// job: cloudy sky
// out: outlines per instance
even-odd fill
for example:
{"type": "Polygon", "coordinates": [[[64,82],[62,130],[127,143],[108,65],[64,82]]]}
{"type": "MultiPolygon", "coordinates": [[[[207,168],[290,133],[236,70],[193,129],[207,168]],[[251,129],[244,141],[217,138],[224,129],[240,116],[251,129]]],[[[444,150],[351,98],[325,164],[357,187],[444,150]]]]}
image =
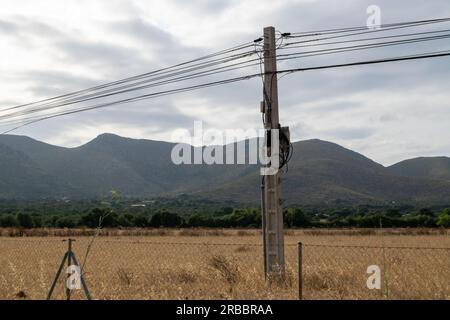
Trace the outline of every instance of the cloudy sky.
{"type": "MultiPolygon", "coordinates": [[[[178,63],[258,38],[264,26],[272,25],[282,32],[295,32],[366,25],[368,5],[377,4],[381,9],[382,23],[388,23],[450,17],[450,2],[446,0],[377,0],[373,1],[357,0],[324,1],[304,0],[277,1],[249,0],[185,1],[117,0],[0,0],[1,7],[0,18],[0,109],[69,92],[178,63]]],[[[315,138],[336,142],[385,165],[416,156],[450,155],[450,58],[298,73],[281,78],[279,84],[280,123],[290,126],[294,141],[315,138]]],[[[105,131],[128,137],[170,141],[175,129],[192,129],[194,120],[203,120],[205,126],[220,129],[261,128],[259,102],[261,98],[261,80],[257,78],[248,81],[62,117],[30,125],[13,132],[53,144],[72,147],[87,142],[105,131]]],[[[397,48],[311,58],[281,63],[279,67],[299,67],[438,50],[450,49],[449,39],[397,48]]],[[[244,75],[252,70],[239,70],[233,75],[244,75]]],[[[434,28],[450,29],[449,23],[434,28]]]]}

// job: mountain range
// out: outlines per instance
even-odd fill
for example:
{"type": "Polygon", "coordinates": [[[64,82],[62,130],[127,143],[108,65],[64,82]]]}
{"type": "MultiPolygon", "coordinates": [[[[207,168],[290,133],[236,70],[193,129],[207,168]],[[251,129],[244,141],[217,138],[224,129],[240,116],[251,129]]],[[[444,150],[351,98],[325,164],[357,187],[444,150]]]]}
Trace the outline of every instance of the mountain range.
{"type": "MultiPolygon", "coordinates": [[[[157,141],[126,138],[111,134],[103,134],[83,145],[73,148],[60,147],[37,141],[26,136],[0,135],[0,199],[76,198],[97,198],[109,196],[112,189],[122,196],[149,198],[186,194],[210,200],[231,201],[253,204],[259,204],[261,179],[258,165],[247,164],[243,165],[174,165],[171,160],[172,143],[157,141]]],[[[282,193],[286,202],[292,204],[413,204],[450,204],[450,157],[417,158],[403,161],[388,167],[383,166],[360,154],[333,143],[319,140],[307,140],[293,143],[294,153],[289,163],[288,172],[283,176],[282,193]]]]}

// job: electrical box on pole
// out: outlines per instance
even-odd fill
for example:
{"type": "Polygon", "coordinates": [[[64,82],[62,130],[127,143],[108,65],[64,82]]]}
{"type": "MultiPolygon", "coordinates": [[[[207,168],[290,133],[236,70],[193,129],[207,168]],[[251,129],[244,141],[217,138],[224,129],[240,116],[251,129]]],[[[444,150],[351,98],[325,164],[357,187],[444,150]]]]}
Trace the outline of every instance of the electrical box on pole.
{"type": "MultiPolygon", "coordinates": [[[[263,237],[264,245],[264,264],[266,276],[283,275],[285,268],[284,245],[283,218],[283,213],[281,203],[281,181],[279,169],[276,173],[263,175],[262,192],[263,237]]],[[[264,30],[264,77],[263,100],[261,107],[263,114],[265,133],[266,155],[267,159],[272,159],[272,157],[279,157],[281,144],[279,139],[283,135],[279,122],[278,99],[276,46],[275,33],[275,27],[266,27],[264,30]]],[[[273,166],[273,160],[272,163],[268,163],[266,167],[273,166]]]]}

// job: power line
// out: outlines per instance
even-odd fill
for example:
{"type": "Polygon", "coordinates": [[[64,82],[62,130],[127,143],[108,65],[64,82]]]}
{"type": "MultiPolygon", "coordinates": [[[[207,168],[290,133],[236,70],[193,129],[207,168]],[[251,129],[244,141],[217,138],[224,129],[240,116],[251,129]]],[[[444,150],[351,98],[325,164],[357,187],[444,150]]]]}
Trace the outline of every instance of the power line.
{"type": "MultiPolygon", "coordinates": [[[[148,84],[149,81],[144,81],[121,87],[81,97],[74,100],[65,100],[56,102],[52,104],[48,104],[35,108],[17,112],[1,115],[0,119],[15,117],[48,110],[79,103],[89,101],[96,99],[109,97],[115,95],[129,93],[129,92],[141,90],[167,84],[171,84],[179,82],[217,74],[259,65],[259,63],[250,63],[259,59],[254,59],[252,60],[246,61],[220,67],[171,79],[148,84]],[[146,84],[141,86],[135,86],[138,84],[146,84]],[[116,91],[121,88],[123,90],[116,91]]],[[[164,77],[159,79],[164,79],[164,77]]]]}
{"type": "MultiPolygon", "coordinates": [[[[357,27],[353,27],[339,28],[318,30],[314,31],[298,32],[293,32],[286,37],[295,38],[313,36],[329,34],[350,32],[357,31],[366,30],[369,28],[366,26],[359,26],[357,27]]],[[[419,25],[425,25],[430,24],[441,23],[450,21],[450,18],[439,18],[435,19],[421,20],[413,21],[399,22],[397,23],[383,24],[378,27],[382,28],[386,28],[399,26],[412,25],[412,26],[419,25]]]]}
{"type": "MultiPolygon", "coordinates": [[[[403,25],[399,25],[397,26],[378,29],[373,29],[367,30],[360,32],[356,32],[348,34],[331,36],[313,39],[305,40],[290,42],[290,45],[297,44],[307,43],[325,40],[329,40],[334,39],[354,36],[368,34],[373,33],[377,33],[408,28],[415,27],[429,24],[434,22],[422,22],[424,23],[419,23],[403,25]]],[[[443,20],[438,22],[445,22],[450,21],[450,17],[446,19],[440,19],[443,20]]],[[[287,36],[293,38],[296,36],[287,36]]]]}
{"type": "MultiPolygon", "coordinates": [[[[261,73],[256,73],[245,76],[227,79],[219,81],[181,88],[158,92],[107,103],[86,107],[68,111],[53,114],[41,117],[22,124],[11,129],[4,131],[2,135],[37,122],[57,117],[106,107],[148,99],[182,92],[186,92],[208,87],[231,83],[250,79],[261,76],[261,73]]],[[[437,53],[426,53],[375,60],[362,61],[340,64],[325,65],[310,67],[279,70],[273,74],[289,74],[299,72],[337,68],[340,68],[354,66],[366,65],[386,63],[395,62],[444,57],[450,56],[450,50],[437,53]]]]}
{"type": "Polygon", "coordinates": [[[282,54],[277,57],[280,57],[279,61],[296,59],[300,58],[325,55],[345,52],[349,52],[363,50],[401,45],[431,41],[438,40],[446,39],[450,38],[450,34],[443,35],[430,37],[416,38],[385,42],[380,42],[361,45],[347,46],[327,49],[310,51],[298,52],[291,53],[287,54],[282,54]]]}
{"type": "MultiPolygon", "coordinates": [[[[153,82],[195,71],[249,56],[257,52],[256,47],[254,51],[249,51],[228,57],[211,60],[195,64],[191,63],[203,60],[241,50],[246,48],[256,46],[255,42],[251,43],[247,43],[227,49],[208,55],[169,67],[160,69],[155,71],[127,78],[72,93],[30,103],[1,110],[3,112],[27,106],[37,105],[40,107],[33,109],[0,116],[0,119],[4,117],[13,115],[18,116],[50,109],[91,100],[148,88],[158,85],[168,84],[180,81],[192,79],[202,76],[212,75],[214,70],[236,70],[230,66],[213,69],[193,74],[151,84],[153,82]],[[154,77],[148,79],[101,91],[98,90],[149,77],[151,74],[154,77]],[[177,72],[168,73],[170,70],[177,72]],[[47,103],[42,104],[43,101],[47,101],[47,103]],[[149,85],[139,85],[150,83],[149,85]],[[87,93],[82,96],[81,93],[87,93]]],[[[300,52],[279,55],[280,60],[287,60],[305,57],[360,50],[374,48],[391,45],[410,43],[417,41],[435,40],[440,38],[422,39],[406,39],[396,43],[383,43],[369,44],[358,46],[345,47],[305,52],[300,52]]],[[[390,29],[442,22],[450,20],[450,18],[438,19],[417,21],[384,25],[390,27],[390,29]]],[[[429,32],[411,34],[390,36],[391,38],[424,34],[429,34],[429,32]]],[[[376,38],[342,41],[342,43],[371,40],[376,38]]],[[[290,49],[287,47],[300,42],[292,42],[284,45],[282,49],[290,49]]],[[[338,44],[339,42],[327,43],[312,44],[311,46],[317,45],[338,44]]],[[[315,39],[309,41],[319,41],[325,39],[331,39],[337,37],[327,37],[329,38],[315,39]]],[[[336,29],[333,31],[343,31],[343,29],[336,29]]],[[[384,30],[369,31],[369,32],[386,31],[384,30]]],[[[343,36],[351,36],[356,34],[349,34],[343,36]]],[[[299,43],[310,42],[308,41],[302,41],[299,43]]],[[[306,47],[304,45],[294,47],[306,47]]],[[[378,37],[380,39],[389,37],[378,37]]],[[[354,30],[360,27],[349,29],[354,30]]]]}
{"type": "Polygon", "coordinates": [[[210,54],[194,59],[180,63],[167,67],[162,68],[152,71],[130,77],[125,78],[115,81],[110,82],[74,92],[53,97],[29,103],[19,105],[5,109],[0,111],[5,111],[24,107],[46,102],[90,92],[103,89],[104,88],[136,80],[153,75],[157,75],[175,68],[184,66],[200,61],[242,50],[246,48],[254,47],[254,42],[247,42],[239,45],[210,54]]]}
{"type": "Polygon", "coordinates": [[[425,32],[411,33],[396,35],[378,37],[374,37],[358,39],[347,40],[330,42],[325,42],[317,43],[302,45],[295,45],[291,46],[291,43],[286,43],[284,47],[278,48],[278,50],[290,50],[296,48],[300,48],[320,46],[333,45],[346,43],[359,42],[386,39],[406,37],[429,34],[448,32],[450,31],[450,29],[445,29],[443,30],[431,31],[425,32]]]}
{"type": "MultiPolygon", "coordinates": [[[[1,110],[2,111],[7,111],[13,109],[20,108],[45,102],[52,101],[63,98],[76,96],[76,95],[89,92],[124,83],[137,80],[152,75],[161,74],[161,73],[172,69],[215,57],[226,54],[242,50],[246,48],[252,47],[256,44],[253,42],[248,42],[207,55],[171,66],[134,76],[96,86],[86,89],[62,95],[29,103],[16,106],[1,110]]],[[[401,27],[408,27],[429,24],[440,23],[450,21],[450,18],[442,18],[440,19],[434,19],[404,22],[388,24],[383,25],[380,27],[389,29],[366,31],[365,33],[377,32],[390,30],[401,27]]],[[[349,28],[332,29],[315,31],[293,33],[287,37],[296,37],[296,35],[308,35],[329,32],[338,32],[360,30],[367,29],[367,27],[353,27],[349,28]]],[[[327,37],[329,38],[315,39],[309,41],[318,41],[326,39],[331,39],[337,37],[327,37]]],[[[349,35],[342,35],[345,36],[351,36],[357,34],[351,34],[349,35]]],[[[295,44],[294,42],[287,45],[295,44]]],[[[359,34],[364,34],[362,33],[356,33],[359,34]]],[[[301,41],[302,43],[306,41],[301,41]]]]}
{"type": "MultiPolygon", "coordinates": [[[[10,111],[21,108],[26,109],[0,115],[0,120],[6,120],[20,122],[19,126],[5,132],[12,131],[29,124],[63,115],[76,113],[105,107],[120,104],[198,89],[263,76],[263,72],[240,77],[211,82],[145,94],[110,102],[81,107],[75,109],[63,110],[48,114],[26,117],[31,114],[40,113],[74,104],[131,92],[180,82],[245,68],[261,65],[261,50],[257,49],[260,39],[226,49],[195,59],[164,68],[85,89],[62,95],[1,110],[0,112],[10,111]],[[259,55],[257,59],[250,59],[253,54],[259,55]],[[254,50],[245,50],[252,46],[254,50]],[[25,118],[10,120],[22,116],[25,118]],[[242,59],[246,61],[235,62],[242,59]]],[[[416,26],[450,21],[450,18],[406,22],[383,25],[384,29],[373,30],[354,33],[355,30],[363,30],[362,27],[356,27],[344,29],[328,29],[321,32],[334,33],[352,32],[347,34],[295,42],[283,43],[278,44],[279,49],[292,49],[302,47],[310,47],[386,39],[407,38],[393,41],[378,42],[300,52],[290,52],[278,55],[279,61],[362,50],[450,38],[450,34],[436,35],[450,30],[442,30],[376,37],[330,42],[319,42],[324,40],[347,37],[376,32],[381,32],[416,26]],[[434,34],[428,37],[409,38],[414,36],[434,34]],[[309,44],[294,46],[299,43],[309,44]]],[[[357,65],[437,57],[449,55],[443,52],[435,55],[419,55],[350,63],[282,70],[275,74],[288,74],[299,71],[306,71],[357,65]]],[[[287,38],[293,38],[307,35],[307,33],[297,33],[292,35],[280,34],[280,39],[287,38]]],[[[5,125],[4,121],[0,125],[5,125]]]]}
{"type": "MultiPolygon", "coordinates": [[[[152,78],[147,79],[138,83],[148,82],[162,79],[177,75],[220,64],[229,62],[235,60],[241,59],[253,54],[253,51],[249,51],[242,54],[229,57],[212,60],[179,68],[172,68],[172,71],[178,71],[176,72],[168,73],[168,70],[162,73],[155,72],[152,78]]],[[[49,101],[53,100],[52,104],[68,98],[75,99],[80,98],[80,93],[76,92],[63,95],[67,98],[60,98],[62,96],[47,99],[45,99],[49,101]]],[[[2,112],[24,107],[25,106],[38,105],[43,103],[39,101],[31,103],[25,105],[17,106],[1,110],[2,112]]],[[[128,79],[135,78],[135,79],[125,81],[121,82],[124,83],[141,79],[147,78],[151,75],[146,75],[145,77],[137,76],[131,77],[128,79]]],[[[88,94],[90,92],[95,92],[95,90],[86,89],[82,91],[88,94]]],[[[116,86],[120,83],[117,83],[113,85],[103,85],[104,88],[113,87],[111,86],[116,86]]],[[[132,83],[127,86],[132,86],[137,83],[132,83]]],[[[44,105],[48,104],[49,102],[42,104],[44,105]]],[[[109,90],[115,90],[114,88],[109,90]]]]}
{"type": "Polygon", "coordinates": [[[51,115],[44,116],[40,118],[30,121],[8,130],[1,133],[1,134],[5,134],[34,123],[53,118],[65,115],[73,114],[85,111],[98,109],[108,107],[113,105],[117,105],[144,100],[157,97],[164,96],[176,93],[185,92],[196,90],[203,88],[221,85],[250,79],[261,75],[258,73],[250,75],[227,79],[203,84],[180,88],[152,93],[138,96],[117,101],[100,104],[67,111],[51,115]]]}
{"type": "Polygon", "coordinates": [[[450,50],[441,53],[433,54],[420,54],[408,56],[390,58],[374,60],[353,62],[352,63],[336,64],[320,66],[302,68],[298,68],[290,69],[280,70],[276,72],[278,74],[291,73],[307,71],[320,70],[324,69],[337,68],[365,65],[376,64],[405,61],[414,60],[433,58],[443,57],[450,56],[450,50]]]}

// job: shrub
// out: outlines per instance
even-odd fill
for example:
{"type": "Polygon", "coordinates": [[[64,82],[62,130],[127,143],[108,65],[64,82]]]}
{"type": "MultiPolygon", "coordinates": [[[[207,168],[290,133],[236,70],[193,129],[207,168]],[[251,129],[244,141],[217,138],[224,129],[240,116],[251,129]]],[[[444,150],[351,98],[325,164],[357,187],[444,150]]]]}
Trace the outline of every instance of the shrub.
{"type": "Polygon", "coordinates": [[[101,224],[102,227],[118,227],[118,219],[117,215],[109,209],[94,208],[89,213],[82,216],[80,220],[80,225],[91,228],[97,228],[101,224]]]}
{"type": "Polygon", "coordinates": [[[310,226],[311,222],[301,209],[293,208],[289,208],[286,213],[286,223],[288,227],[305,227],[310,226]]]}
{"type": "Polygon", "coordinates": [[[77,223],[76,219],[70,216],[66,216],[57,218],[55,223],[56,227],[61,228],[72,228],[76,227],[77,223]]]}
{"type": "Polygon", "coordinates": [[[11,215],[0,216],[0,226],[3,227],[18,227],[19,225],[19,223],[15,216],[11,215]]]}
{"type": "Polygon", "coordinates": [[[180,216],[174,213],[172,213],[166,210],[163,210],[158,212],[153,215],[150,221],[150,225],[153,227],[178,227],[182,224],[182,220],[180,216]]]}
{"type": "Polygon", "coordinates": [[[449,228],[450,226],[450,209],[446,209],[440,214],[437,220],[437,222],[436,224],[441,227],[449,228]]]}
{"type": "Polygon", "coordinates": [[[17,216],[18,225],[24,228],[33,228],[33,226],[34,226],[32,217],[28,214],[22,213],[18,213],[17,216]]]}

